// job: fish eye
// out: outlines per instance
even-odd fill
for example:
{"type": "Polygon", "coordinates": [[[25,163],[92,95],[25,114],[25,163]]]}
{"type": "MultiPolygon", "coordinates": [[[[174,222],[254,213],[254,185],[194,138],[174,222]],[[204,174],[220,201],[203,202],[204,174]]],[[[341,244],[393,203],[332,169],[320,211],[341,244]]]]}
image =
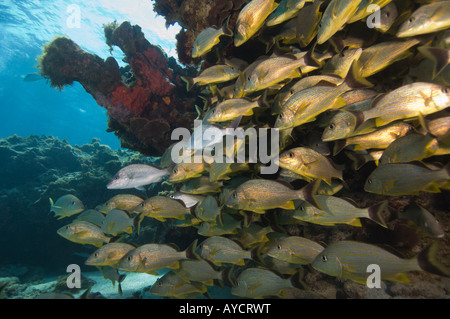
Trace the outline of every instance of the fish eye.
{"type": "Polygon", "coordinates": [[[176,174],[178,171],[178,169],[174,169],[173,172],[174,173],[176,174]]]}
{"type": "Polygon", "coordinates": [[[174,199],[176,197],[172,194],[168,196],[171,198],[174,199]]]}
{"type": "Polygon", "coordinates": [[[70,226],[66,226],[65,229],[68,230],[70,229],[70,226]]]}
{"type": "Polygon", "coordinates": [[[367,181],[368,184],[372,184],[372,180],[369,178],[367,181]]]}
{"type": "Polygon", "coordinates": [[[327,256],[325,255],[324,254],[321,258],[323,262],[327,262],[328,260],[327,256]]]}
{"type": "Polygon", "coordinates": [[[247,81],[250,81],[251,77],[249,75],[247,78],[247,81]]]}
{"type": "Polygon", "coordinates": [[[98,257],[99,255],[100,254],[96,253],[95,252],[94,257],[98,257]]]}
{"type": "Polygon", "coordinates": [[[73,201],[72,200],[71,205],[75,205],[75,201],[73,201]]]}
{"type": "Polygon", "coordinates": [[[128,256],[127,259],[127,261],[131,261],[132,260],[132,256],[128,256]]]}
{"type": "Polygon", "coordinates": [[[233,192],[232,195],[232,196],[235,200],[237,197],[237,192],[233,192]]]}
{"type": "Polygon", "coordinates": [[[296,92],[294,90],[290,90],[290,94],[292,95],[296,92]]]}
{"type": "Polygon", "coordinates": [[[280,250],[281,250],[282,246],[281,248],[281,245],[277,245],[277,249],[280,250]]]}
{"type": "Polygon", "coordinates": [[[410,17],[408,20],[409,23],[411,23],[415,20],[414,17],[410,17]]]}
{"type": "Polygon", "coordinates": [[[318,24],[318,28],[321,28],[322,27],[322,23],[321,22],[318,24]]]}
{"type": "Polygon", "coordinates": [[[115,176],[114,179],[114,180],[118,180],[119,178],[119,176],[115,176]]]}
{"type": "Polygon", "coordinates": [[[284,113],[280,113],[279,116],[280,119],[282,119],[284,115],[282,114],[284,113]]]}
{"type": "Polygon", "coordinates": [[[335,125],[333,123],[329,125],[329,129],[333,130],[335,127],[335,125]]]}
{"type": "Polygon", "coordinates": [[[288,154],[290,158],[293,158],[294,156],[294,154],[295,153],[291,152],[288,154]]]}
{"type": "Polygon", "coordinates": [[[140,205],[140,207],[144,207],[144,203],[143,201],[140,205]]]}
{"type": "Polygon", "coordinates": [[[449,92],[448,88],[444,88],[442,89],[442,93],[448,94],[447,93],[449,92]]]}

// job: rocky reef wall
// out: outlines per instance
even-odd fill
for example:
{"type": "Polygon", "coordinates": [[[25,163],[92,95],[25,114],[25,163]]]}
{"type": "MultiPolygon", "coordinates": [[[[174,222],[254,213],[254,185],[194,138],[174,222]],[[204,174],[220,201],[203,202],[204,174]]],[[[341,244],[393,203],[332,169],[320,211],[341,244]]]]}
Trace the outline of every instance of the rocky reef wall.
{"type": "MultiPolygon", "coordinates": [[[[86,208],[92,208],[115,195],[118,191],[106,189],[106,185],[114,174],[123,166],[134,163],[156,163],[157,158],[145,157],[135,152],[124,150],[113,150],[94,139],[88,144],[71,146],[67,141],[48,136],[32,136],[26,137],[12,136],[0,140],[0,209],[2,216],[0,220],[0,245],[3,254],[0,260],[1,265],[19,264],[42,267],[49,271],[67,267],[69,260],[84,266],[84,259],[73,252],[83,253],[85,249],[58,236],[55,230],[68,223],[67,218],[58,220],[50,212],[49,198],[56,200],[60,195],[73,194],[83,201],[86,208]]],[[[155,194],[163,189],[157,184],[155,189],[148,189],[148,194],[155,194]]],[[[130,192],[146,196],[141,191],[131,190],[130,192]]]]}

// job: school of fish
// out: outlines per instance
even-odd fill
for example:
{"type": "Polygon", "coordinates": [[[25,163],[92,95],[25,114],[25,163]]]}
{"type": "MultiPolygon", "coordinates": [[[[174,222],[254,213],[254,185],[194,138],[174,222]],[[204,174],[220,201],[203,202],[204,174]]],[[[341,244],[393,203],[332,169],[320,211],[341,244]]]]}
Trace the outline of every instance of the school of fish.
{"type": "Polygon", "coordinates": [[[195,41],[192,56],[198,58],[216,50],[219,54],[225,45],[240,47],[257,38],[268,46],[254,62],[234,58],[220,59],[216,65],[201,69],[195,78],[183,78],[188,88],[201,85],[205,106],[196,108],[203,125],[202,137],[194,133],[186,145],[185,161],[176,162],[171,155],[180,142],[176,142],[162,155],[159,167],[143,164],[125,166],[113,178],[106,188],[124,191],[92,209],[86,209],[80,199],[70,194],[49,203],[57,219],[78,216],[56,232],[63,237],[78,244],[95,246],[86,264],[110,270],[120,285],[129,271],[156,274],[161,270],[170,270],[149,289],[151,294],[171,298],[194,298],[208,295],[208,288],[214,285],[230,287],[231,294],[245,298],[289,297],[288,290],[309,291],[303,279],[305,274],[313,272],[365,284],[368,276],[367,267],[373,263],[379,266],[382,281],[409,282],[408,273],[422,271],[449,277],[450,271],[436,256],[439,251],[439,240],[448,236],[434,215],[414,201],[423,194],[442,192],[448,196],[450,188],[450,1],[358,0],[251,0],[241,9],[233,29],[228,18],[221,26],[212,26],[200,33],[195,41]],[[360,229],[367,223],[385,230],[393,218],[391,202],[401,195],[409,204],[395,214],[423,231],[430,244],[412,256],[400,256],[382,246],[380,242],[370,242],[324,237],[322,242],[308,236],[309,224],[326,232],[341,225],[360,229]],[[250,138],[222,147],[229,134],[228,128],[276,128],[279,133],[279,153],[274,160],[279,167],[275,174],[262,174],[265,164],[248,158],[237,162],[238,151],[252,147],[250,138]],[[126,240],[130,234],[139,234],[143,219],[153,219],[179,227],[194,227],[199,237],[181,249],[169,243],[148,243],[137,247],[126,240]],[[149,197],[129,194],[126,189],[143,189],[150,184],[163,182],[171,185],[173,192],[149,197]],[[364,206],[348,198],[351,192],[370,195],[370,204],[364,206]],[[215,132],[213,140],[204,136],[209,129],[215,132]],[[186,161],[200,154],[200,161],[186,161]],[[298,233],[288,231],[293,227],[302,230],[298,233]]]}

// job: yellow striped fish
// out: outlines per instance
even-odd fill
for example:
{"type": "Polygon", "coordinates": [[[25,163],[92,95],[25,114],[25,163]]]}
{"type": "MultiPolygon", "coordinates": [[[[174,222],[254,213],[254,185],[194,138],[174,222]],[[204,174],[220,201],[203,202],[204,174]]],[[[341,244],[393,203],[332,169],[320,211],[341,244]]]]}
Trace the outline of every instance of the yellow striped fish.
{"type": "Polygon", "coordinates": [[[340,140],[335,142],[334,155],[338,154],[341,149],[347,146],[353,145],[353,150],[358,151],[358,150],[377,149],[385,149],[393,142],[397,139],[405,135],[409,132],[413,130],[413,126],[407,123],[400,121],[401,122],[396,122],[369,133],[350,137],[344,140],[340,140]]]}
{"type": "Polygon", "coordinates": [[[312,200],[311,191],[312,193],[312,187],[316,184],[310,184],[299,190],[295,190],[285,184],[275,180],[256,179],[254,180],[250,180],[238,186],[228,197],[225,201],[225,205],[231,208],[252,211],[259,214],[263,214],[267,210],[277,208],[294,209],[293,199],[304,199],[312,200]]]}
{"type": "MultiPolygon", "coordinates": [[[[363,52],[363,48],[354,48],[352,49],[348,49],[343,51],[339,54],[334,55],[331,59],[327,61],[322,70],[322,74],[332,74],[341,77],[343,80],[349,71],[352,64],[354,60],[360,60],[360,57],[363,52]]],[[[360,74],[364,77],[367,75],[360,74]]]]}
{"type": "Polygon", "coordinates": [[[197,83],[202,86],[204,85],[220,83],[226,82],[235,79],[239,76],[239,70],[231,66],[224,64],[218,64],[208,68],[204,70],[197,76],[193,78],[183,76],[179,77],[186,83],[187,87],[187,92],[197,83]]]}
{"type": "Polygon", "coordinates": [[[278,5],[274,0],[251,0],[240,12],[237,18],[234,35],[234,44],[237,48],[246,42],[255,34],[259,31],[264,24],[268,16],[275,10],[278,5]]]}
{"type": "MultiPolygon", "coordinates": [[[[296,16],[299,11],[304,7],[306,0],[281,0],[277,8],[271,13],[267,19],[266,24],[268,26],[274,26],[282,23],[296,16]]],[[[311,2],[313,0],[307,0],[311,2]]]]}
{"type": "Polygon", "coordinates": [[[191,214],[190,209],[186,208],[180,201],[164,196],[156,195],[158,196],[153,196],[147,199],[133,209],[134,212],[141,214],[142,218],[145,217],[151,217],[163,222],[168,218],[180,219],[184,219],[186,214],[187,215],[191,214]]]}
{"type": "Polygon", "coordinates": [[[322,141],[327,142],[346,138],[354,136],[368,133],[372,132],[376,129],[375,125],[374,120],[369,120],[361,124],[357,122],[360,120],[352,113],[345,110],[339,110],[331,119],[329,123],[325,128],[322,135],[322,141]]]}
{"type": "Polygon", "coordinates": [[[192,53],[192,57],[195,58],[200,57],[211,51],[212,48],[220,42],[220,37],[224,35],[232,37],[234,33],[228,27],[228,23],[229,17],[221,28],[209,27],[200,32],[196,38],[193,45],[192,53]]]}
{"type": "Polygon", "coordinates": [[[101,230],[99,227],[91,223],[83,221],[75,221],[58,229],[57,234],[73,242],[81,244],[89,244],[97,247],[101,247],[104,243],[108,243],[111,241],[111,237],[107,237],[101,230]]]}
{"type": "Polygon", "coordinates": [[[268,88],[288,79],[298,78],[302,76],[302,74],[310,72],[315,69],[319,68],[320,65],[310,56],[310,52],[303,52],[298,54],[281,56],[269,58],[258,64],[247,79],[243,89],[245,94],[247,94],[268,88]]]}
{"type": "Polygon", "coordinates": [[[214,162],[212,163],[211,163],[208,170],[209,172],[209,177],[211,182],[215,182],[221,180],[228,180],[230,179],[229,175],[232,175],[239,172],[249,170],[249,167],[247,163],[225,163],[227,162],[220,163],[214,162]]]}
{"type": "Polygon", "coordinates": [[[221,214],[221,210],[217,202],[216,198],[210,195],[207,195],[195,208],[195,216],[203,221],[210,222],[217,222],[219,217],[221,214]]]}
{"type": "Polygon", "coordinates": [[[322,44],[326,41],[332,36],[343,26],[347,23],[350,18],[354,15],[358,8],[362,0],[332,0],[328,5],[325,10],[318,26],[317,44],[322,44]]]}
{"type": "Polygon", "coordinates": [[[382,214],[385,212],[387,205],[387,201],[376,204],[367,208],[359,208],[356,205],[345,199],[334,196],[322,195],[315,195],[314,197],[320,209],[304,201],[296,202],[296,208],[293,217],[298,220],[311,223],[328,226],[332,226],[340,224],[346,224],[358,227],[362,226],[360,219],[363,218],[369,219],[384,227],[386,227],[382,214]]]}
{"type": "Polygon", "coordinates": [[[414,38],[406,41],[391,41],[379,43],[364,49],[358,60],[360,67],[360,75],[363,77],[368,77],[382,70],[388,66],[411,55],[411,52],[407,50],[421,42],[419,40],[414,38]]]}
{"type": "Polygon", "coordinates": [[[220,266],[225,263],[240,265],[245,265],[244,259],[252,259],[252,251],[243,249],[238,243],[226,237],[220,236],[213,236],[209,237],[199,244],[199,256],[213,263],[218,266],[220,266]]]}
{"type": "Polygon", "coordinates": [[[357,10],[353,16],[349,19],[347,23],[352,23],[361,20],[369,15],[373,13],[373,10],[369,10],[368,6],[371,5],[376,5],[378,10],[385,7],[386,5],[392,1],[393,0],[362,0],[359,5],[357,10]]]}
{"type": "Polygon", "coordinates": [[[413,12],[409,18],[400,27],[396,35],[398,37],[407,37],[439,31],[447,29],[450,27],[450,1],[438,1],[429,4],[423,5],[413,12]]]}
{"type": "Polygon", "coordinates": [[[281,154],[278,160],[278,165],[283,168],[287,169],[303,177],[305,180],[310,181],[317,179],[325,181],[329,186],[332,182],[332,178],[337,178],[343,181],[342,171],[337,169],[336,168],[330,159],[314,150],[306,147],[296,147],[298,148],[291,149],[281,154]]]}
{"type": "Polygon", "coordinates": [[[350,279],[363,284],[367,284],[367,277],[372,273],[368,269],[368,265],[376,265],[380,268],[378,273],[381,280],[385,280],[401,282],[410,282],[406,272],[413,271],[424,271],[441,276],[450,277],[450,270],[436,258],[437,254],[441,249],[437,240],[418,253],[415,257],[407,259],[399,257],[377,246],[365,243],[353,241],[343,241],[334,243],[329,246],[317,256],[313,264],[313,268],[333,276],[350,279]]]}
{"type": "Polygon", "coordinates": [[[288,236],[273,241],[268,248],[267,255],[280,260],[283,261],[295,264],[305,265],[313,262],[315,258],[324,248],[321,244],[306,238],[297,236],[288,236]]]}
{"type": "Polygon", "coordinates": [[[381,280],[387,280],[401,282],[410,282],[405,272],[421,270],[417,258],[405,259],[399,257],[385,250],[373,245],[354,241],[340,241],[331,244],[324,249],[315,259],[312,264],[313,268],[328,275],[341,278],[348,279],[364,284],[366,284],[368,276],[372,273],[366,271],[369,265],[374,264],[380,266],[380,272],[381,280]]]}
{"type": "Polygon", "coordinates": [[[253,101],[253,100],[246,98],[233,98],[222,101],[216,105],[211,111],[207,119],[207,121],[211,123],[231,121],[242,115],[243,116],[250,116],[254,114],[253,108],[255,108],[264,106],[262,98],[253,101]]]}
{"type": "Polygon", "coordinates": [[[417,195],[422,191],[435,193],[440,192],[440,188],[450,189],[450,163],[440,169],[431,169],[423,165],[412,163],[390,163],[388,164],[380,165],[370,174],[365,183],[364,189],[368,192],[378,194],[395,196],[402,195],[417,195]]]}
{"type": "Polygon", "coordinates": [[[206,171],[208,164],[203,162],[199,163],[185,163],[183,162],[178,164],[173,168],[171,173],[169,176],[168,181],[172,183],[177,183],[185,181],[189,179],[199,177],[202,173],[206,171]]]}
{"type": "Polygon", "coordinates": [[[207,261],[202,259],[198,260],[181,260],[179,268],[173,271],[178,276],[187,282],[200,282],[208,286],[214,286],[214,280],[218,280],[223,281],[229,283],[230,281],[229,275],[231,274],[231,267],[220,270],[216,270],[213,265],[207,261]]]}
{"type": "Polygon", "coordinates": [[[179,261],[186,259],[196,259],[198,258],[195,252],[197,240],[195,240],[192,244],[183,251],[180,251],[170,245],[153,243],[142,245],[128,252],[117,265],[118,269],[129,272],[136,272],[152,274],[157,274],[155,271],[166,268],[175,269],[179,268],[179,261]]]}
{"type": "Polygon", "coordinates": [[[184,193],[191,194],[217,193],[221,192],[221,187],[223,186],[223,182],[219,181],[213,182],[210,181],[209,176],[204,175],[199,177],[186,181],[181,188],[180,191],[184,193]]]}
{"type": "Polygon", "coordinates": [[[314,86],[319,84],[320,82],[324,83],[328,83],[336,85],[336,86],[343,82],[343,79],[337,76],[331,75],[313,75],[302,78],[296,82],[291,82],[283,87],[277,94],[274,99],[272,106],[272,114],[280,114],[282,107],[291,96],[297,92],[314,86]]]}
{"type": "Polygon", "coordinates": [[[325,3],[325,0],[313,0],[313,3],[306,3],[304,7],[300,11],[297,15],[297,25],[296,32],[300,47],[303,48],[307,47],[313,39],[318,33],[318,26],[320,22],[322,17],[322,13],[320,9],[322,4],[325,3]]]}
{"type": "Polygon", "coordinates": [[[358,111],[354,111],[356,117],[361,116],[364,121],[374,118],[376,127],[385,125],[396,120],[411,118],[419,116],[423,116],[437,112],[450,106],[450,89],[437,84],[424,82],[416,82],[414,83],[405,85],[387,93],[374,100],[371,109],[363,111],[357,115],[358,111]]]}
{"type": "Polygon", "coordinates": [[[436,153],[440,147],[437,139],[429,134],[424,135],[415,133],[410,133],[393,141],[384,151],[379,161],[380,164],[419,161],[429,157],[436,153]]]}
{"type": "Polygon", "coordinates": [[[97,266],[114,266],[119,263],[123,256],[137,247],[127,243],[123,243],[115,242],[113,243],[109,243],[101,247],[91,254],[85,262],[86,265],[97,266]]]}
{"type": "Polygon", "coordinates": [[[422,124],[425,128],[424,129],[432,135],[436,137],[438,141],[444,144],[450,144],[450,116],[446,116],[448,117],[442,117],[425,122],[422,124]]]}
{"type": "Polygon", "coordinates": [[[281,129],[285,129],[297,126],[314,121],[318,115],[330,109],[337,109],[344,106],[345,102],[341,97],[342,94],[353,89],[372,86],[372,84],[358,75],[357,70],[357,64],[354,62],[344,81],[337,86],[321,85],[317,85],[298,92],[291,96],[282,107],[281,112],[277,118],[274,127],[281,129]]]}
{"type": "Polygon", "coordinates": [[[197,282],[192,282],[186,281],[173,271],[170,271],[165,274],[156,280],[156,281],[151,287],[149,292],[153,295],[170,298],[185,299],[196,298],[200,294],[207,294],[207,287],[203,283],[197,282]]]}
{"type": "Polygon", "coordinates": [[[125,210],[131,213],[132,209],[142,202],[143,202],[143,198],[139,196],[131,194],[119,194],[114,196],[102,205],[97,206],[96,209],[101,212],[105,214],[109,213],[113,209],[125,210]]]}
{"type": "Polygon", "coordinates": [[[305,289],[302,285],[297,283],[295,279],[299,277],[295,276],[285,279],[279,276],[269,269],[261,268],[247,268],[240,273],[237,279],[237,284],[231,288],[231,293],[234,295],[247,298],[258,298],[278,296],[282,297],[286,295],[284,291],[287,288],[296,288],[305,289]]]}

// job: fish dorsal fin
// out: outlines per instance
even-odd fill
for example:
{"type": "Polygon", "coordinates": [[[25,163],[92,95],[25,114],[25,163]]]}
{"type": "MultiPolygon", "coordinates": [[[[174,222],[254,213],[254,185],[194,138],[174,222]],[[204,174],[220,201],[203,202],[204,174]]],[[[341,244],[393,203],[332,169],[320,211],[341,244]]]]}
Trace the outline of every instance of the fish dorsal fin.
{"type": "Polygon", "coordinates": [[[373,99],[370,107],[372,108],[372,109],[376,107],[379,102],[386,94],[387,93],[382,93],[377,95],[376,95],[374,99],[373,99]]]}
{"type": "Polygon", "coordinates": [[[290,189],[294,190],[294,188],[289,182],[281,180],[276,180],[274,181],[284,186],[289,188],[290,189]]]}

